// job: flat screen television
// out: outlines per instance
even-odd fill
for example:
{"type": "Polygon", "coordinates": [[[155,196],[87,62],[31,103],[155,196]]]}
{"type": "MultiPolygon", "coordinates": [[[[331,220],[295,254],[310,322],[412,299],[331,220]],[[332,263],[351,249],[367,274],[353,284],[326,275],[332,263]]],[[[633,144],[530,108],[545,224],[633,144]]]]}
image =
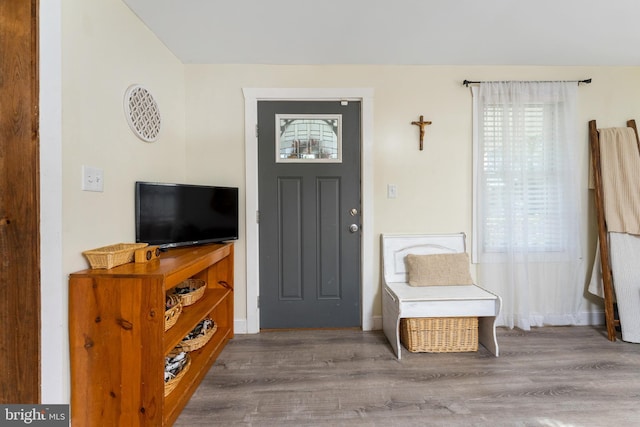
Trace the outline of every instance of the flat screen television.
{"type": "Polygon", "coordinates": [[[238,188],[232,187],[143,182],[135,182],[135,219],[136,241],[158,246],[163,249],[167,248],[227,241],[238,239],[238,188]]]}

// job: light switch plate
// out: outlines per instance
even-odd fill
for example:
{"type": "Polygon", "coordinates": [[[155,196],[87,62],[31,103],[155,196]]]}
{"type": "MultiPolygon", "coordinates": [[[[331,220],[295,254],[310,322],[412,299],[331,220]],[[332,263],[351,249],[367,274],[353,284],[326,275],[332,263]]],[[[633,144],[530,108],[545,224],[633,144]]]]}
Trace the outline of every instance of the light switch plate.
{"type": "Polygon", "coordinates": [[[81,187],[83,191],[104,192],[103,174],[103,170],[99,168],[86,166],[82,165],[82,185],[81,187]]]}
{"type": "Polygon", "coordinates": [[[395,199],[397,196],[397,188],[395,184],[388,184],[387,189],[387,197],[390,199],[395,199]]]}

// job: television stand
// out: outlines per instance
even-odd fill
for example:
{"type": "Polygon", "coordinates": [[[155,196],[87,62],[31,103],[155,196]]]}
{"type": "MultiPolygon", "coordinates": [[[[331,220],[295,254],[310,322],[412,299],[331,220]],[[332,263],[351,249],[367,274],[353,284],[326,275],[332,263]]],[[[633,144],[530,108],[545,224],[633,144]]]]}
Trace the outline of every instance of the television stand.
{"type": "Polygon", "coordinates": [[[69,330],[71,373],[71,417],[73,425],[84,426],[111,425],[148,426],[169,426],[175,421],[193,393],[226,344],[233,336],[233,308],[234,246],[228,243],[170,249],[160,254],[159,259],[144,263],[130,263],[107,270],[90,269],[71,274],[69,281],[69,330]],[[217,331],[204,347],[189,353],[191,364],[176,387],[165,397],[164,358],[207,315],[217,324],[217,331]],[[164,327],[165,293],[188,278],[202,279],[208,284],[204,294],[195,304],[185,307],[174,325],[166,331],[164,327]]]}

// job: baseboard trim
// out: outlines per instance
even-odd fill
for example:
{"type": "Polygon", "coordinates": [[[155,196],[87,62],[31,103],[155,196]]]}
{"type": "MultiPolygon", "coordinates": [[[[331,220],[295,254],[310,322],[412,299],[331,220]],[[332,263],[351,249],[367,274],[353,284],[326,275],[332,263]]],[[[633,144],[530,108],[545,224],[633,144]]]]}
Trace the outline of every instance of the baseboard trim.
{"type": "MultiPolygon", "coordinates": [[[[234,334],[248,334],[254,332],[248,332],[247,319],[234,319],[234,334]]],[[[369,330],[382,330],[382,315],[374,316],[369,323],[373,327],[369,330]]],[[[363,328],[363,330],[367,330],[363,328]]]]}
{"type": "MultiPolygon", "coordinates": [[[[605,317],[603,311],[599,311],[595,312],[587,312],[579,313],[576,317],[576,321],[575,326],[597,326],[605,324],[605,317]]],[[[247,321],[246,319],[234,319],[234,332],[237,334],[248,334],[247,321]]],[[[382,315],[373,316],[369,324],[372,325],[372,329],[368,330],[382,330],[382,315]]]]}

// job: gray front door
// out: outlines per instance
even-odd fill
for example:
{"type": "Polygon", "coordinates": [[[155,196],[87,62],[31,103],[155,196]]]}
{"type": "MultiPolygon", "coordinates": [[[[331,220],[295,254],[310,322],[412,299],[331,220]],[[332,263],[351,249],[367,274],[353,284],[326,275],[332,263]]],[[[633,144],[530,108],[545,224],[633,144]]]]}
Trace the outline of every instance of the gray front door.
{"type": "Polygon", "coordinates": [[[260,284],[260,328],[302,328],[355,327],[361,325],[360,294],[360,185],[361,107],[358,102],[319,101],[258,101],[258,161],[260,284]]]}

